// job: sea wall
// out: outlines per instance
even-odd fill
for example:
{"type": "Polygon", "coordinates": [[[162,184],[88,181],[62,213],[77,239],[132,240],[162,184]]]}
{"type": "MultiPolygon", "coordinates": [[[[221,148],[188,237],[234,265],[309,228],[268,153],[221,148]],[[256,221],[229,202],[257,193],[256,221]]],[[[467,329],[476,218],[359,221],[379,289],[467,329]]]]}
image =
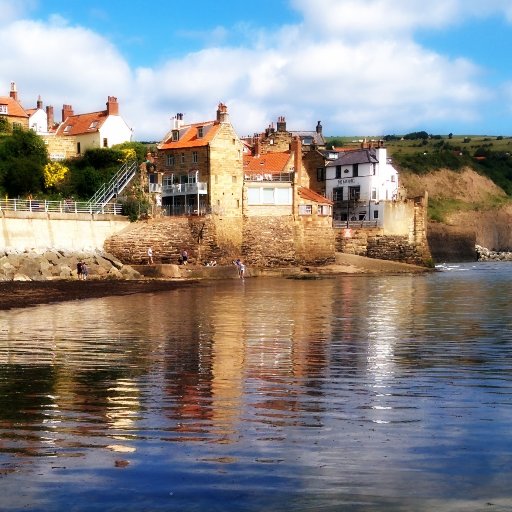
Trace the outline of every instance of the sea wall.
{"type": "Polygon", "coordinates": [[[46,249],[51,248],[69,251],[82,251],[103,250],[105,240],[114,234],[120,232],[131,224],[126,217],[114,215],[102,215],[34,212],[1,210],[0,215],[0,250],[11,250],[23,251],[31,249],[46,249]]]}

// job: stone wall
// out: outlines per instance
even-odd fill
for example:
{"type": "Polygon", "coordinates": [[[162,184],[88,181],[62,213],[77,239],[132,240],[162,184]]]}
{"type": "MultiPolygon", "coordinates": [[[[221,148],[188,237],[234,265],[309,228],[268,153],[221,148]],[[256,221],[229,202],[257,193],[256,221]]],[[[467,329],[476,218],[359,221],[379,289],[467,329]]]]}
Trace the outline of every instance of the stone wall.
{"type": "Polygon", "coordinates": [[[466,227],[450,226],[438,223],[429,223],[428,228],[428,241],[432,256],[435,262],[452,262],[473,261],[477,261],[477,255],[475,247],[477,240],[475,232],[470,226],[466,227]]]}
{"type": "Polygon", "coordinates": [[[426,220],[427,196],[396,202],[388,202],[384,207],[384,224],[382,228],[364,228],[348,229],[344,228],[336,230],[336,251],[375,258],[390,260],[420,265],[426,265],[432,258],[427,238],[427,224],[426,220]]]}

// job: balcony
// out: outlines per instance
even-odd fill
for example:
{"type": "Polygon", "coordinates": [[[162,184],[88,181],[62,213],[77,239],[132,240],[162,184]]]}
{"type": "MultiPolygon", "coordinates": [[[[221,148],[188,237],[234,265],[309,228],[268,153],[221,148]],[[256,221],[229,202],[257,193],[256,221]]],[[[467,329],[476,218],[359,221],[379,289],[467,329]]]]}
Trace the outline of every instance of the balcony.
{"type": "Polygon", "coordinates": [[[193,195],[207,195],[207,182],[199,182],[197,183],[189,183],[171,184],[173,185],[165,184],[162,187],[162,196],[167,197],[171,197],[193,195]]]}
{"type": "Polygon", "coordinates": [[[293,172],[285,173],[251,173],[245,173],[244,180],[247,182],[293,182],[293,172]]]}

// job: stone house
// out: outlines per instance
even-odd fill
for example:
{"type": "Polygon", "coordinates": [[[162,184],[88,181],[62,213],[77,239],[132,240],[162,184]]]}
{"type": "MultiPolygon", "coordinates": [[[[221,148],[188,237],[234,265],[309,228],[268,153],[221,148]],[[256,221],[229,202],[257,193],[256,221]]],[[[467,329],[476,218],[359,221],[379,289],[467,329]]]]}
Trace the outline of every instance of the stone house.
{"type": "Polygon", "coordinates": [[[192,124],[185,124],[181,112],[172,119],[171,129],[157,147],[158,152],[156,166],[162,177],[161,205],[172,215],[183,214],[187,215],[211,213],[231,217],[242,218],[243,159],[244,147],[230,121],[227,106],[220,103],[217,110],[216,119],[192,124]]]}
{"type": "Polygon", "coordinates": [[[109,148],[117,144],[131,141],[132,137],[132,130],[120,115],[117,97],[109,96],[107,101],[105,110],[94,112],[75,115],[71,105],[63,105],[62,112],[62,122],[58,127],[54,135],[56,142],[66,138],[74,142],[74,150],[73,154],[66,154],[65,158],[82,155],[87,149],[104,148],[109,148]]]}
{"type": "Polygon", "coordinates": [[[29,115],[25,109],[22,106],[18,99],[18,94],[15,82],[11,82],[9,96],[0,96],[0,117],[6,118],[12,128],[29,128],[29,115]]]}

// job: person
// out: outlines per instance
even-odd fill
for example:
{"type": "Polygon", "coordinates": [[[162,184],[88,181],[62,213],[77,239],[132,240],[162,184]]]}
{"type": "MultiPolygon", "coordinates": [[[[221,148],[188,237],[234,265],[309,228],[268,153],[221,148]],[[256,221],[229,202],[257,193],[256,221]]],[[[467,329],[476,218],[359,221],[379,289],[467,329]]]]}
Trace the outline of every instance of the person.
{"type": "Polygon", "coordinates": [[[233,263],[237,266],[238,274],[240,278],[240,279],[244,279],[245,267],[245,266],[240,259],[238,259],[233,263]]]}
{"type": "Polygon", "coordinates": [[[78,261],[76,266],[77,268],[77,276],[79,280],[82,280],[82,270],[83,272],[82,262],[80,261],[78,261]]]}
{"type": "Polygon", "coordinates": [[[188,261],[188,252],[186,250],[182,250],[181,255],[181,261],[183,265],[186,265],[188,261]]]}
{"type": "Polygon", "coordinates": [[[149,247],[147,251],[148,260],[148,264],[153,264],[153,254],[152,247],[149,247]]]}
{"type": "Polygon", "coordinates": [[[83,280],[87,280],[88,274],[88,268],[85,262],[86,261],[82,261],[81,265],[82,269],[82,278],[83,280]]]}

